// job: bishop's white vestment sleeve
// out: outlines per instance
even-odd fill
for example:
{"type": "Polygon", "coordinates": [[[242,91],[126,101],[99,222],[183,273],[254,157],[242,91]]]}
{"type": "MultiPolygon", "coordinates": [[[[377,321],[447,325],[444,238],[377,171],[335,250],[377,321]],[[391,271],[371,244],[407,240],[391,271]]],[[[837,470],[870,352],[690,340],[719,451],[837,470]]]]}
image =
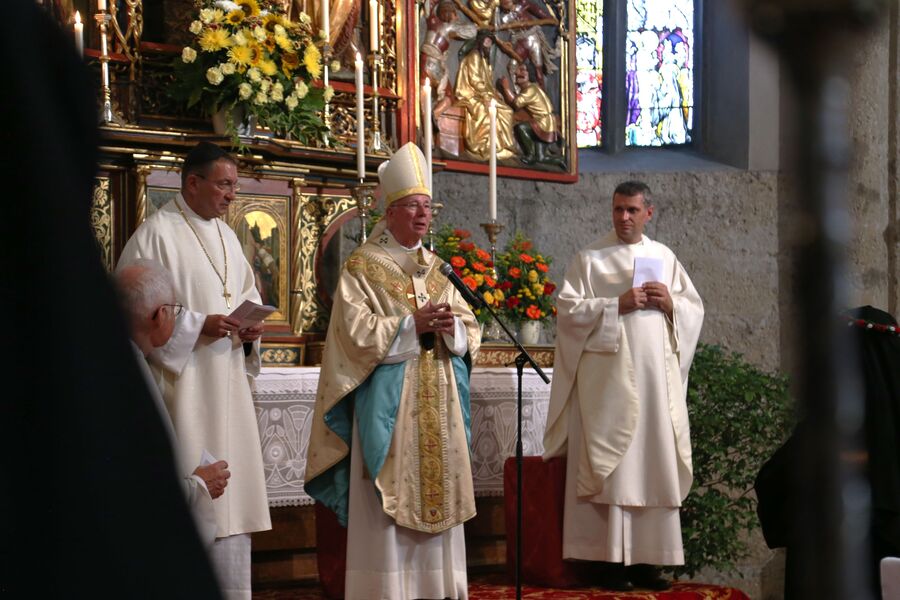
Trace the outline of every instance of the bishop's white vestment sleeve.
{"type": "Polygon", "coordinates": [[[166,344],[153,350],[149,356],[151,362],[170,371],[176,375],[180,375],[189,360],[200,335],[207,315],[185,309],[178,318],[172,336],[166,344]]]}

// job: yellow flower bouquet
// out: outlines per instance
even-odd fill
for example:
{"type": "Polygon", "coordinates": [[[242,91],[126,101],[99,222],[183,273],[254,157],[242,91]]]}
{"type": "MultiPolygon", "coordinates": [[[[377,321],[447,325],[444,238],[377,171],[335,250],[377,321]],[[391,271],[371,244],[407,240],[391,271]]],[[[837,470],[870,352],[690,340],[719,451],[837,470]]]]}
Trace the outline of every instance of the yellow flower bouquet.
{"type": "MultiPolygon", "coordinates": [[[[468,230],[455,228],[445,224],[438,232],[435,237],[434,251],[441,259],[450,264],[463,283],[495,310],[499,309],[505,297],[503,291],[499,288],[495,277],[490,253],[475,245],[468,230]]],[[[474,312],[479,323],[486,323],[490,318],[490,313],[485,309],[475,309],[474,312]]]]}
{"type": "Polygon", "coordinates": [[[237,125],[230,116],[233,108],[242,108],[246,114],[255,116],[259,125],[265,126],[281,137],[291,137],[305,144],[318,145],[328,133],[320,114],[333,92],[333,88],[316,85],[322,74],[320,46],[324,41],[320,32],[315,31],[309,16],[301,12],[296,22],[288,19],[280,2],[272,0],[199,0],[200,11],[197,19],[190,24],[189,30],[195,37],[191,45],[185,47],[175,65],[176,82],[171,91],[172,96],[190,108],[199,104],[208,116],[224,110],[227,116],[227,133],[237,140],[237,125]]]}
{"type": "Polygon", "coordinates": [[[525,238],[520,232],[507,245],[504,252],[497,257],[499,276],[501,282],[498,287],[505,292],[506,298],[503,307],[503,313],[510,322],[520,324],[530,321],[548,322],[555,316],[557,311],[553,295],[556,290],[556,284],[549,279],[547,275],[552,258],[536,252],[531,241],[525,238]]]}

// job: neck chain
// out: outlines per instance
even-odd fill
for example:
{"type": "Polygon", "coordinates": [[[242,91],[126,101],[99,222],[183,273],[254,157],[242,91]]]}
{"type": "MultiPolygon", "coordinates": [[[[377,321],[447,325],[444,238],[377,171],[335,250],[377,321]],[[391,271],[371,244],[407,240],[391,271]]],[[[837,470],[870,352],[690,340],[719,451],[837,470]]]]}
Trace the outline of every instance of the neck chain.
{"type": "Polygon", "coordinates": [[[217,276],[222,284],[223,288],[223,296],[225,300],[227,308],[231,308],[230,301],[231,295],[227,289],[227,282],[228,270],[227,255],[222,234],[217,220],[215,221],[222,248],[224,260],[224,277],[219,271],[213,261],[209,253],[205,247],[200,237],[177,200],[175,200],[175,204],[188,226],[195,236],[200,246],[217,276]]]}

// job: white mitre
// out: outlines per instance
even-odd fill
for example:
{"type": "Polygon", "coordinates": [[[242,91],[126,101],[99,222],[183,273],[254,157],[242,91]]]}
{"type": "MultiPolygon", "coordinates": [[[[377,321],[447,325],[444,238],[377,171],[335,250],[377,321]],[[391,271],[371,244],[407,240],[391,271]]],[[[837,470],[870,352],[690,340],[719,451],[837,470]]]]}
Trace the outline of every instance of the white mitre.
{"type": "Polygon", "coordinates": [[[396,201],[414,194],[422,194],[431,197],[431,191],[428,185],[427,168],[425,157],[420,149],[412,142],[408,142],[397,151],[390,159],[379,166],[378,173],[381,188],[386,208],[396,201]]]}

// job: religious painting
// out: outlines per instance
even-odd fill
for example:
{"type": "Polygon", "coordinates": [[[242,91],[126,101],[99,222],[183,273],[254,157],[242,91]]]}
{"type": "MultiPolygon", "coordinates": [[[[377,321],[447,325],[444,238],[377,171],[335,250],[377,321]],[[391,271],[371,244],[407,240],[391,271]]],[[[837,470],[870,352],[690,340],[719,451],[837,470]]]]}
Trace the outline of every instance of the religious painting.
{"type": "Polygon", "coordinates": [[[424,3],[426,10],[419,23],[419,87],[422,110],[421,121],[432,128],[434,160],[446,160],[450,170],[486,171],[492,153],[491,130],[495,131],[494,151],[501,174],[510,175],[562,181],[574,180],[577,168],[574,92],[574,36],[570,35],[574,25],[573,3],[554,0],[431,0],[424,3]]]}
{"type": "Polygon", "coordinates": [[[288,218],[288,197],[243,196],[239,194],[229,207],[226,219],[236,234],[244,251],[244,255],[253,270],[257,289],[262,299],[262,303],[277,308],[267,320],[269,324],[288,324],[289,306],[289,264],[288,251],[289,233],[287,228],[288,218]]]}
{"type": "Polygon", "coordinates": [[[170,201],[180,197],[180,189],[175,189],[163,187],[149,186],[147,188],[146,218],[152,215],[170,201]]]}

